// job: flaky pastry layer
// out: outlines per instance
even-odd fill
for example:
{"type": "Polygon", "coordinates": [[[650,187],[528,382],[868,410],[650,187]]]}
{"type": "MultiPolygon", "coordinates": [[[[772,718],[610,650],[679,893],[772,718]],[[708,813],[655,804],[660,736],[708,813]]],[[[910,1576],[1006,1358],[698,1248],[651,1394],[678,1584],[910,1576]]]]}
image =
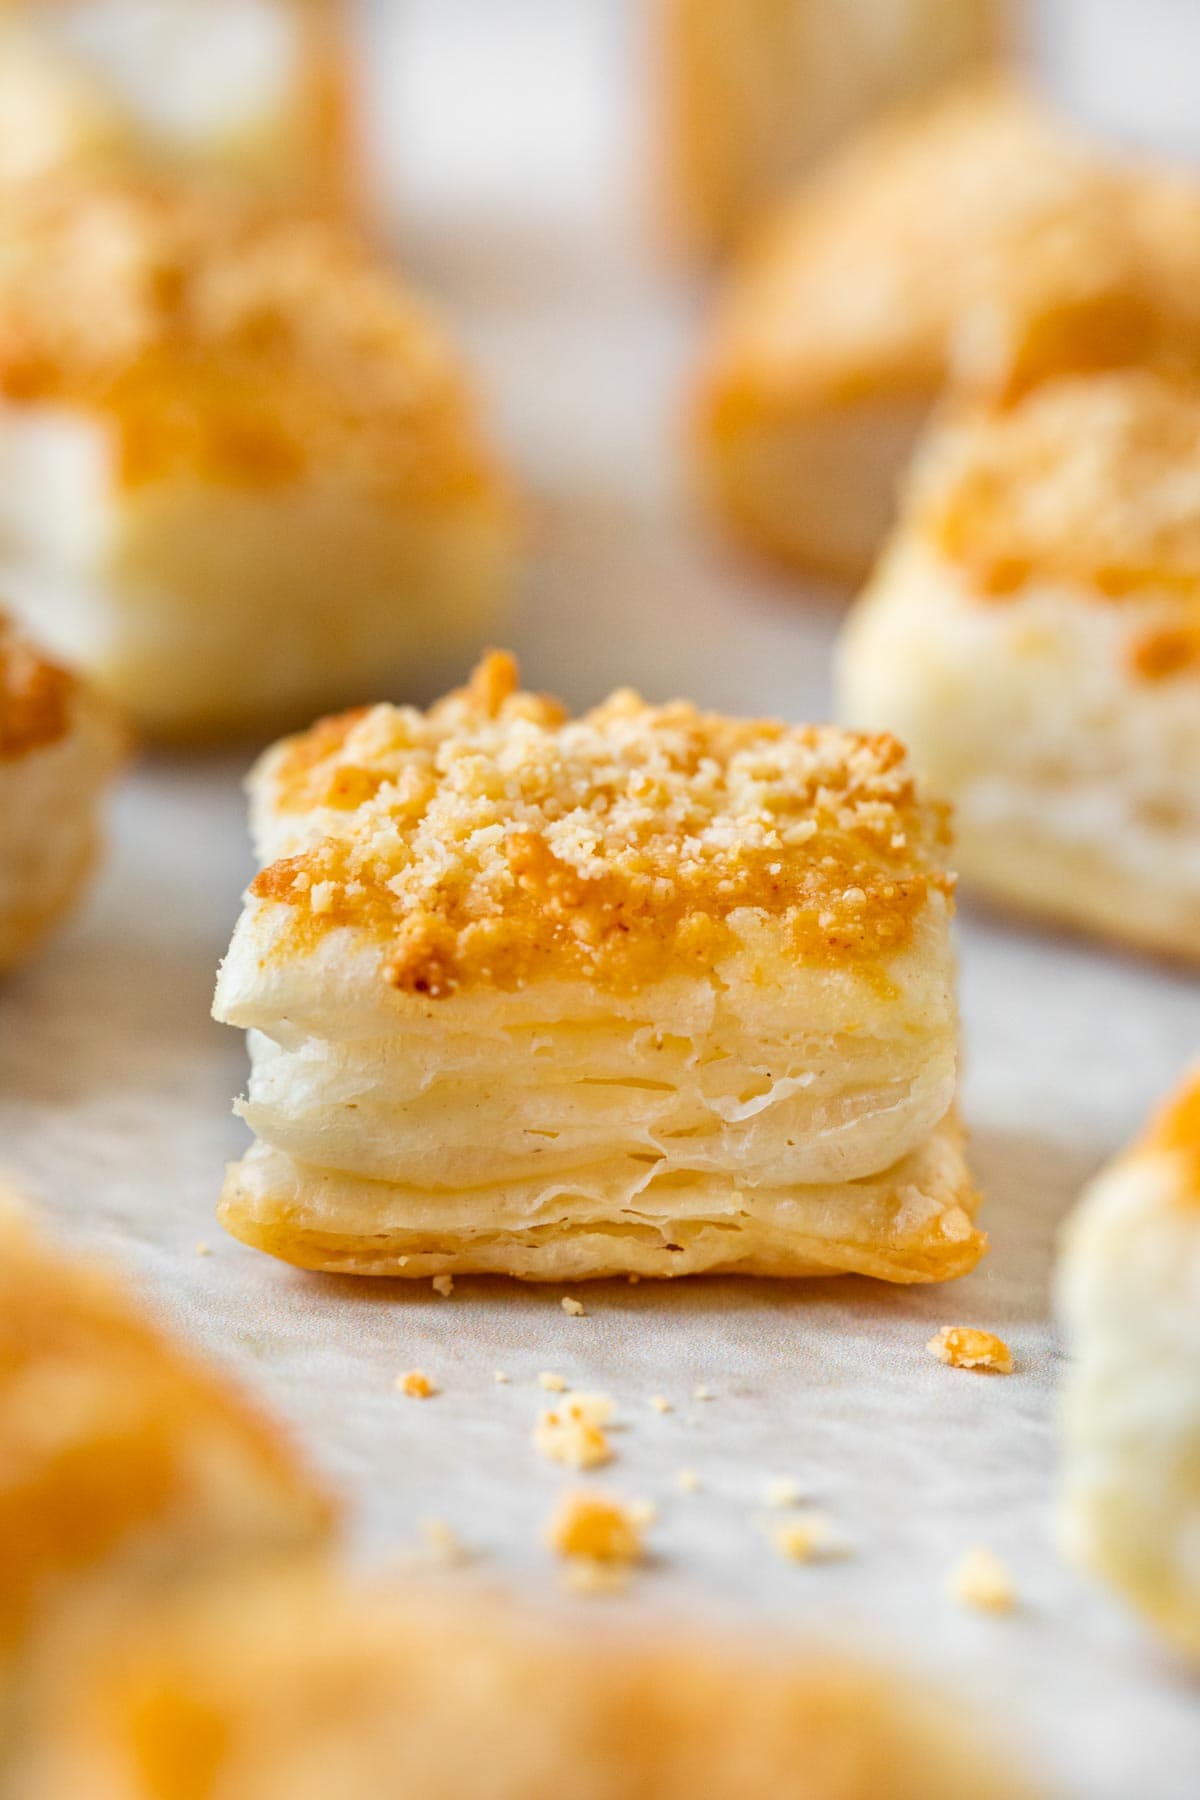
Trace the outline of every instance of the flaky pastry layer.
{"type": "Polygon", "coordinates": [[[656,1177],[652,1168],[632,1190],[627,1170],[598,1168],[548,1183],[537,1180],[444,1195],[312,1168],[260,1143],[227,1172],[219,1216],[233,1235],[298,1266],[331,1271],[414,1278],[445,1273],[501,1273],[527,1280],[587,1279],[632,1273],[655,1278],[718,1272],[787,1277],[857,1273],[902,1283],[950,1279],[973,1268],[987,1244],[972,1222],[977,1205],[955,1120],[947,1118],[915,1152],[887,1170],[854,1181],[741,1187],[735,1171],[656,1177]]]}
{"type": "Polygon", "coordinates": [[[1068,1225],[1059,1275],[1059,1301],[1074,1355],[1064,1405],[1065,1449],[1062,1478],[1062,1534],[1070,1554],[1121,1592],[1183,1654],[1200,1664],[1200,1074],[1192,1074],[1139,1141],[1094,1181],[1068,1225]]]}
{"type": "Polygon", "coordinates": [[[529,1277],[736,1268],[779,1273],[876,1264],[904,1280],[960,1271],[982,1252],[957,1139],[944,1125],[955,1095],[957,1027],[942,814],[922,802],[893,741],[702,714],[684,703],[654,708],[627,692],[573,722],[550,700],[518,692],[512,661],[494,654],[463,689],[428,712],[379,707],[325,722],[267,754],[251,780],[257,840],[269,863],[253,884],[218,981],[215,1016],[251,1032],[252,1079],[242,1110],[260,1144],[228,1177],[223,1215],[232,1230],[297,1261],[383,1273],[500,1268],[529,1277]],[[867,1193],[861,1243],[851,1215],[867,1193]]]}

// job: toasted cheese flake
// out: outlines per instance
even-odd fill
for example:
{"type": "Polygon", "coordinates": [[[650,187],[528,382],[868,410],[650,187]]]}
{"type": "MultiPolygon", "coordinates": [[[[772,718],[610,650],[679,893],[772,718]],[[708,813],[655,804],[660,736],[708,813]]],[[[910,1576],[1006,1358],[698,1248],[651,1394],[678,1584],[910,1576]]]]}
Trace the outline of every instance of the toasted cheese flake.
{"type": "Polygon", "coordinates": [[[766,1485],[765,1498],[768,1506],[778,1509],[784,1509],[796,1506],[802,1500],[802,1493],[799,1485],[793,1478],[784,1476],[771,1479],[766,1485]]]}
{"type": "Polygon", "coordinates": [[[660,1414],[668,1414],[674,1410],[673,1404],[667,1397],[660,1394],[656,1394],[649,1397],[648,1404],[652,1409],[660,1414]]]}
{"type": "Polygon", "coordinates": [[[441,1297],[450,1298],[454,1291],[454,1277],[449,1274],[444,1274],[433,1277],[432,1282],[433,1291],[441,1297]]]}
{"type": "Polygon", "coordinates": [[[571,1296],[563,1296],[560,1303],[562,1311],[572,1317],[585,1317],[585,1308],[582,1302],[571,1296]]]}
{"type": "Polygon", "coordinates": [[[945,1364],[961,1368],[986,1370],[1001,1374],[1011,1374],[1014,1364],[1011,1350],[1003,1340],[988,1331],[969,1326],[944,1326],[926,1345],[927,1350],[945,1364]]]}
{"type": "Polygon", "coordinates": [[[1008,1570],[995,1553],[985,1547],[977,1546],[968,1550],[951,1571],[949,1586],[952,1597],[962,1606],[991,1613],[1011,1612],[1016,1603],[1015,1587],[1008,1570]]]}
{"type": "Polygon", "coordinates": [[[889,958],[904,946],[930,897],[953,889],[940,861],[949,841],[945,813],[920,799],[902,747],[891,738],[702,713],[685,701],[655,708],[626,690],[574,721],[548,699],[498,686],[489,657],[468,686],[424,713],[383,705],[325,722],[271,754],[264,778],[279,815],[311,815],[313,830],[297,835],[303,847],[259,873],[252,893],[288,908],[280,951],[342,925],[360,928],[379,944],[381,977],[400,993],[438,1001],[477,983],[509,991],[542,974],[584,977],[614,990],[632,990],[675,970],[702,971],[736,948],[750,918],[767,923],[780,955],[828,966],[889,958]],[[325,883],[334,890],[331,904],[318,913],[311,895],[325,883]],[[347,805],[344,782],[350,769],[361,774],[347,805]]]}
{"type": "Polygon", "coordinates": [[[698,1402],[706,1402],[712,1400],[714,1396],[710,1388],[704,1384],[697,1384],[693,1390],[693,1399],[698,1402]]]}

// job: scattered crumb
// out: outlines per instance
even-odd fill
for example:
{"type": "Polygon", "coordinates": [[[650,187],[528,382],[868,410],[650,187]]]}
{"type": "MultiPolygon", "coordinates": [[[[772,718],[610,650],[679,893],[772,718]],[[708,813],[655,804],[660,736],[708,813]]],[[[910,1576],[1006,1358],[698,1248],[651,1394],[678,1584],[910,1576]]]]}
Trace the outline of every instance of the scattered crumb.
{"type": "Polygon", "coordinates": [[[674,1410],[672,1402],[665,1396],[656,1394],[651,1396],[648,1403],[652,1409],[661,1414],[668,1414],[674,1410]]]}
{"type": "Polygon", "coordinates": [[[433,1278],[432,1283],[433,1290],[441,1297],[448,1298],[454,1293],[454,1277],[448,1273],[433,1278]]]}
{"type": "Polygon", "coordinates": [[[470,1559],[467,1549],[447,1522],[439,1518],[431,1518],[421,1521],[419,1528],[423,1548],[429,1558],[444,1567],[460,1566],[470,1559]]]}
{"type": "Polygon", "coordinates": [[[538,1376],[538,1383],[545,1391],[557,1393],[567,1392],[568,1383],[561,1375],[547,1371],[542,1371],[538,1376]]]}
{"type": "Polygon", "coordinates": [[[560,1303],[563,1312],[573,1317],[585,1317],[586,1310],[582,1302],[573,1296],[563,1296],[560,1303]]]}
{"type": "Polygon", "coordinates": [[[769,1530],[770,1541],[778,1554],[785,1559],[802,1563],[825,1559],[844,1549],[836,1537],[829,1519],[821,1513],[813,1512],[771,1526],[769,1530]]]}
{"type": "Polygon", "coordinates": [[[616,1412],[616,1402],[609,1395],[597,1393],[572,1393],[560,1406],[559,1410],[565,1412],[568,1417],[580,1419],[589,1424],[603,1426],[611,1422],[616,1412]]]}
{"type": "Polygon", "coordinates": [[[579,1558],[571,1560],[561,1574],[561,1584],[569,1592],[582,1595],[602,1595],[622,1592],[628,1587],[630,1576],[629,1566],[579,1558]]]}
{"type": "Polygon", "coordinates": [[[611,1460],[613,1452],[602,1426],[586,1407],[577,1402],[568,1402],[562,1408],[546,1410],[540,1413],[533,1435],[534,1446],[547,1459],[581,1471],[602,1466],[611,1460]]]}
{"type": "Polygon", "coordinates": [[[659,1515],[659,1508],[655,1502],[648,1500],[642,1500],[631,1503],[630,1509],[630,1515],[636,1527],[640,1530],[648,1529],[657,1522],[659,1515]]]}
{"type": "Polygon", "coordinates": [[[693,1494],[700,1491],[702,1485],[699,1475],[693,1468],[684,1468],[678,1471],[675,1482],[682,1493],[693,1494]]]}
{"type": "Polygon", "coordinates": [[[693,1399],[702,1402],[711,1400],[713,1397],[712,1391],[704,1384],[697,1384],[693,1390],[693,1399]]]}
{"type": "Polygon", "coordinates": [[[548,1522],[545,1535],[548,1546],[561,1558],[627,1568],[641,1560],[643,1553],[640,1524],[634,1508],[606,1495],[575,1490],[565,1494],[548,1522]]]}
{"type": "Polygon", "coordinates": [[[381,1572],[386,1580],[410,1581],[413,1574],[434,1568],[445,1569],[462,1566],[473,1559],[473,1554],[446,1521],[440,1518],[425,1518],[417,1526],[418,1543],[394,1552],[389,1556],[381,1572]]]}
{"type": "Polygon", "coordinates": [[[949,1584],[952,1597],[961,1605],[986,1612],[999,1613],[1011,1611],[1016,1603],[1015,1588],[1007,1568],[994,1553],[985,1547],[977,1546],[965,1552],[951,1572],[949,1584]]]}
{"type": "Polygon", "coordinates": [[[439,1390],[422,1369],[412,1369],[396,1377],[395,1386],[408,1397],[426,1399],[434,1396],[439,1390]]]}
{"type": "Polygon", "coordinates": [[[195,1244],[195,1255],[198,1257],[206,1257],[212,1254],[211,1248],[207,1241],[201,1240],[195,1244]]]}
{"type": "Polygon", "coordinates": [[[511,1378],[505,1371],[498,1369],[494,1371],[493,1379],[495,1383],[501,1385],[508,1384],[511,1378]]]}
{"type": "Polygon", "coordinates": [[[793,1507],[799,1504],[803,1496],[799,1485],[792,1477],[775,1477],[766,1484],[765,1495],[766,1504],[772,1508],[781,1509],[793,1507]]]}
{"type": "Polygon", "coordinates": [[[1013,1357],[1009,1346],[994,1334],[977,1328],[964,1326],[944,1326],[926,1345],[927,1350],[943,1362],[951,1366],[972,1369],[983,1369],[1002,1374],[1012,1373],[1013,1357]]]}

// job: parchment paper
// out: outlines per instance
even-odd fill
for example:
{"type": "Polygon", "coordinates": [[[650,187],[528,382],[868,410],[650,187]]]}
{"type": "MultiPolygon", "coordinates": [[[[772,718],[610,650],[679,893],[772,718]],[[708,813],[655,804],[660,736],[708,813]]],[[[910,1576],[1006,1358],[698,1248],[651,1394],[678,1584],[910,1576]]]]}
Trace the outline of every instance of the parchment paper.
{"type": "MultiPolygon", "coordinates": [[[[224,1239],[211,1217],[223,1165],[246,1141],[228,1108],[245,1075],[240,1039],[208,1020],[213,977],[248,873],[238,757],[144,761],[118,797],[109,860],[85,917],[0,994],[0,1157],[70,1239],[123,1263],[163,1313],[289,1417],[352,1506],[354,1549],[369,1564],[413,1543],[422,1518],[443,1517],[476,1552],[479,1572],[545,1599],[556,1585],[538,1530],[565,1478],[530,1447],[543,1368],[619,1400],[618,1460],[595,1480],[661,1505],[653,1564],[621,1600],[572,1602],[756,1628],[767,1622],[955,1683],[1066,1794],[1089,1800],[1181,1800],[1200,1791],[1200,1693],[1114,1601],[1061,1565],[1053,1546],[1054,1408],[1062,1355],[1049,1318],[1054,1234],[1085,1177],[1128,1136],[1198,1046],[1200,986],[1187,976],[963,912],[960,932],[968,1120],[994,1248],[975,1274],[947,1288],[892,1290],[857,1281],[582,1288],[586,1318],[566,1317],[558,1292],[463,1281],[448,1301],[418,1287],[303,1277],[224,1239]],[[782,1564],[762,1534],[765,1483],[790,1474],[847,1538],[850,1554],[817,1567],[782,1564]],[[990,1545],[1013,1570],[1021,1605],[1008,1619],[966,1614],[944,1594],[948,1568],[973,1543],[990,1545]],[[1010,1380],[944,1369],[922,1347],[945,1322],[982,1323],[1009,1339],[1019,1364],[1010,1380]],[[415,1364],[443,1389],[423,1405],[399,1397],[393,1376],[415,1364]],[[685,1497],[674,1484],[681,1467],[695,1468],[703,1490],[685,1497]],[[676,1409],[663,1417],[647,1405],[660,1392],[676,1409]]],[[[649,255],[629,208],[636,35],[628,6],[439,0],[405,12],[376,5],[371,73],[386,162],[399,171],[404,257],[458,319],[490,384],[501,428],[530,493],[530,569],[514,634],[529,679],[585,704],[620,681],[736,710],[823,717],[840,602],[752,568],[689,516],[677,442],[699,297],[649,255]]]]}

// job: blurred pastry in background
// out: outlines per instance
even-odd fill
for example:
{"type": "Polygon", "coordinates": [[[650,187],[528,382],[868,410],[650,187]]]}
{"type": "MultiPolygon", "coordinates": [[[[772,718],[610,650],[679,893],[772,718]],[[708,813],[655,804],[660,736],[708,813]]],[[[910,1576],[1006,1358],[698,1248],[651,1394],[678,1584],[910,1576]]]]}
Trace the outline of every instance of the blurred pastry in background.
{"type": "Polygon", "coordinates": [[[201,1795],[253,1800],[373,1800],[386,1793],[428,1800],[625,1800],[632,1794],[724,1800],[960,1800],[1013,1800],[1029,1791],[963,1722],[961,1706],[813,1649],[681,1636],[549,1619],[493,1594],[451,1592],[431,1576],[353,1584],[329,1556],[331,1505],[285,1440],[228,1385],[152,1324],[117,1281],[92,1265],[44,1247],[12,1205],[0,1199],[0,1779],[10,1800],[187,1800],[201,1795]]]}
{"type": "Polygon", "coordinates": [[[233,1235],[302,1267],[404,1277],[493,1271],[532,1280],[731,1271],[778,1276],[861,1272],[895,1283],[946,1279],[971,1269],[985,1248],[955,1112],[957,1027],[945,817],[917,791],[902,748],[889,738],[703,714],[687,702],[652,707],[627,690],[573,721],[552,700],[520,691],[511,658],[489,656],[466,687],[425,713],[381,705],[327,720],[267,753],[250,782],[260,862],[218,983],[215,1016],[250,1033],[253,1078],[240,1109],[259,1141],[227,1174],[220,1217],[233,1235]]]}
{"type": "Polygon", "coordinates": [[[24,959],[79,900],[99,850],[101,803],[125,751],[125,736],[111,708],[83,682],[43,654],[0,611],[0,974],[24,959]]]}
{"type": "Polygon", "coordinates": [[[479,401],[456,350],[434,318],[348,227],[208,188],[107,176],[26,183],[0,201],[0,589],[48,642],[79,665],[151,735],[182,738],[270,732],[326,706],[437,681],[476,652],[507,601],[515,558],[515,504],[482,430],[479,401]]]}
{"type": "Polygon", "coordinates": [[[361,198],[350,45],[343,0],[7,0],[0,12],[0,185],[57,169],[87,167],[116,160],[150,167],[217,175],[258,191],[310,205],[343,207],[361,198]]]}
{"type": "Polygon", "coordinates": [[[330,1534],[331,1505],[275,1427],[148,1320],[125,1286],[98,1266],[66,1255],[40,1242],[12,1197],[0,1195],[0,1555],[0,1710],[24,1649],[62,1606],[119,1589],[125,1598],[138,1589],[155,1596],[166,1580],[204,1568],[221,1569],[236,1557],[264,1560],[320,1543],[330,1534]]]}
{"type": "Polygon", "coordinates": [[[965,881],[995,900],[1146,948],[1200,961],[1200,393],[1138,370],[1047,383],[1005,408],[948,416],[921,456],[892,544],[847,626],[841,657],[841,716],[861,727],[887,728],[902,735],[924,780],[955,805],[958,864],[965,881]]]}
{"type": "Polygon", "coordinates": [[[803,569],[852,580],[865,574],[894,515],[898,480],[947,381],[995,396],[1011,395],[1055,373],[1147,362],[1192,373],[1200,368],[1200,183],[1107,159],[1010,83],[998,78],[964,85],[932,105],[910,109],[873,131],[811,180],[770,220],[732,274],[712,329],[700,381],[697,428],[702,478],[715,504],[750,542],[803,569]]]}
{"type": "Polygon", "coordinates": [[[368,1591],[315,1566],[192,1585],[147,1608],[59,1642],[55,1670],[33,1686],[14,1800],[218,1800],[380,1800],[650,1800],[962,1800],[1016,1800],[1030,1791],[963,1718],[963,1708],[837,1658],[775,1643],[739,1644],[729,1634],[664,1632],[661,1627],[545,1618],[510,1601],[425,1587],[368,1591]]]}
{"type": "Polygon", "coordinates": [[[1096,1178],[1067,1227],[1058,1280],[1060,1307],[1072,1356],[1064,1407],[1062,1534],[1069,1555],[1109,1582],[1149,1620],[1175,1648],[1200,1666],[1200,1269],[1200,1075],[1193,1073],[1136,1143],[1096,1178]]]}
{"type": "Polygon", "coordinates": [[[763,205],[778,199],[807,167],[875,114],[936,88],[971,65],[994,60],[1005,49],[1009,0],[656,0],[657,43],[669,232],[689,248],[703,252],[728,249],[763,205]]]}

